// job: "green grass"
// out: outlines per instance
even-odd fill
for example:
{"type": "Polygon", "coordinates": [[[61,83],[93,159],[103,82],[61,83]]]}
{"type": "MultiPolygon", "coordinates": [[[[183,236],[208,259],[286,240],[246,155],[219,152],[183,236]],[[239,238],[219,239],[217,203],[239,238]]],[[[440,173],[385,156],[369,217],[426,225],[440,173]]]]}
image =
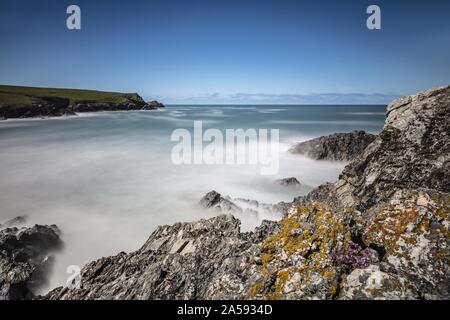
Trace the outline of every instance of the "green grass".
{"type": "Polygon", "coordinates": [[[6,107],[25,106],[31,105],[33,103],[37,103],[44,98],[60,98],[69,99],[71,103],[108,103],[119,104],[128,102],[130,100],[141,100],[140,96],[136,93],[128,93],[106,92],[90,90],[68,89],[45,88],[16,86],[0,85],[0,108],[6,107]]]}

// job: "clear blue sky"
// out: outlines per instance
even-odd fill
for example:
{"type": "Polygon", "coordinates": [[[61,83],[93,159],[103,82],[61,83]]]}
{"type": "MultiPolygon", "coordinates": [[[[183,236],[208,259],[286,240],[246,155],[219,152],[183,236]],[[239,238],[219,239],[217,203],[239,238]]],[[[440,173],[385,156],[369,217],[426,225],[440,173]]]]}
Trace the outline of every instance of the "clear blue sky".
{"type": "Polygon", "coordinates": [[[168,103],[384,103],[396,96],[450,83],[450,1],[415,1],[393,0],[350,1],[224,0],[193,1],[185,0],[138,1],[64,0],[42,1],[0,0],[0,83],[37,86],[87,88],[114,91],[138,92],[146,98],[157,98],[168,103]],[[71,4],[80,5],[82,13],[82,31],[69,31],[66,27],[66,7],[71,4]],[[366,8],[371,4],[380,5],[382,12],[382,31],[371,31],[366,28],[366,8]]]}

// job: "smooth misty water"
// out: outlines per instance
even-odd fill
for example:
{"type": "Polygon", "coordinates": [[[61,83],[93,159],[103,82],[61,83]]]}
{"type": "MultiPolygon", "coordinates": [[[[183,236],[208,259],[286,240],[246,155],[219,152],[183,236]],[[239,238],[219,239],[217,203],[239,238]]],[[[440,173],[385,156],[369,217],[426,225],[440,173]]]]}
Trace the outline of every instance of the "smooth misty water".
{"type": "MultiPolygon", "coordinates": [[[[100,257],[138,249],[158,225],[189,221],[214,215],[198,207],[198,201],[207,192],[214,189],[223,194],[269,202],[289,201],[296,196],[304,194],[323,182],[335,180],[345,164],[338,162],[314,161],[286,153],[292,143],[331,133],[357,130],[378,133],[384,124],[385,107],[362,106],[173,106],[163,111],[145,112],[126,112],[85,114],[75,117],[40,120],[11,120],[0,122],[0,222],[21,215],[28,216],[27,224],[57,224],[63,232],[64,249],[56,255],[56,263],[49,287],[64,284],[67,277],[66,270],[68,265],[81,265],[100,257]],[[175,143],[170,141],[172,130],[179,128],[192,129],[194,120],[203,120],[204,128],[280,129],[280,172],[275,176],[262,176],[258,166],[210,166],[204,165],[176,166],[171,163],[170,152],[175,143]],[[301,187],[288,189],[275,185],[274,179],[296,176],[302,183],[301,187]]],[[[252,229],[263,219],[278,219],[279,217],[261,215],[257,217],[241,216],[244,230],[252,229]]]]}

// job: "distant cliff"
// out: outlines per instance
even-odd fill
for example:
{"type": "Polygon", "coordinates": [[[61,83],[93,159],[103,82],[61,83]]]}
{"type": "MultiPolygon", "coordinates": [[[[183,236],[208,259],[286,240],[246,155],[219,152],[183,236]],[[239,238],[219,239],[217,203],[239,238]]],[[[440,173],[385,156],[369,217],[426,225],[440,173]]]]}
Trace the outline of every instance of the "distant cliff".
{"type": "Polygon", "coordinates": [[[136,93],[127,93],[107,92],[88,90],[66,89],[41,88],[31,87],[8,86],[0,85],[0,119],[15,118],[42,117],[73,115],[78,112],[115,111],[140,110],[152,110],[164,107],[164,105],[156,101],[146,102],[136,93]]]}

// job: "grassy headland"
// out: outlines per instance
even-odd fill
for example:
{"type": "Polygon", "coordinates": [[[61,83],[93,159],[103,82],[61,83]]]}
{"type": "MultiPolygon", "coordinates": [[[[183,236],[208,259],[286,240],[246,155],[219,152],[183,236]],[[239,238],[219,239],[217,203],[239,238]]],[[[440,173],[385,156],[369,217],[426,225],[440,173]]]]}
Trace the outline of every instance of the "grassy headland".
{"type": "Polygon", "coordinates": [[[72,89],[42,88],[4,85],[0,85],[0,118],[15,118],[41,116],[57,116],[65,114],[72,114],[76,112],[112,110],[127,110],[154,109],[162,106],[155,102],[148,104],[136,93],[102,92],[104,91],[72,89]]]}

